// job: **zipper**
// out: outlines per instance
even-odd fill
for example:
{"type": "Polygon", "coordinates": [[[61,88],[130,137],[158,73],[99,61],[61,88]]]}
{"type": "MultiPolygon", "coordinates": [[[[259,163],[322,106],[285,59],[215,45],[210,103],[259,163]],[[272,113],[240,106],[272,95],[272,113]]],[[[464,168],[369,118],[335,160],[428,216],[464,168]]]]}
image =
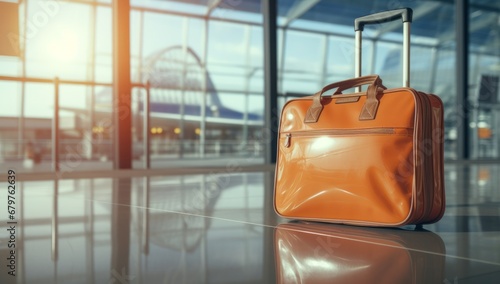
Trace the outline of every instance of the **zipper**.
{"type": "Polygon", "coordinates": [[[285,138],[284,145],[286,148],[290,147],[292,137],[314,137],[322,135],[335,136],[361,135],[367,135],[371,134],[380,135],[410,135],[413,133],[413,129],[409,128],[365,128],[363,129],[322,129],[306,131],[297,131],[285,133],[285,138]]]}
{"type": "MultiPolygon", "coordinates": [[[[414,189],[414,196],[416,197],[419,191],[422,196],[423,205],[422,203],[421,215],[417,215],[411,222],[413,224],[421,224],[425,223],[427,216],[431,211],[431,205],[429,204],[432,200],[432,195],[425,191],[430,186],[434,179],[433,178],[432,168],[429,168],[429,158],[423,147],[425,147],[425,139],[430,139],[433,126],[428,123],[432,123],[429,119],[429,100],[426,94],[415,91],[411,91],[414,93],[416,100],[416,112],[415,117],[420,118],[418,122],[416,121],[415,127],[417,127],[416,136],[414,140],[415,145],[419,145],[415,149],[414,159],[415,167],[415,179],[417,182],[414,189]]],[[[413,210],[417,210],[418,200],[413,200],[413,210]]]]}
{"type": "Polygon", "coordinates": [[[426,153],[425,144],[427,139],[431,139],[432,131],[432,126],[431,105],[430,100],[426,94],[419,92],[418,93],[420,96],[422,104],[422,118],[423,122],[422,131],[423,138],[426,138],[422,142],[421,147],[425,147],[420,151],[416,151],[419,153],[423,153],[423,160],[420,164],[421,169],[420,172],[426,177],[422,185],[421,191],[422,191],[424,201],[424,205],[423,216],[420,217],[417,222],[420,223],[425,222],[429,214],[432,210],[433,204],[432,200],[433,194],[433,189],[430,193],[429,191],[434,188],[433,180],[434,181],[432,166],[432,154],[426,153]]]}

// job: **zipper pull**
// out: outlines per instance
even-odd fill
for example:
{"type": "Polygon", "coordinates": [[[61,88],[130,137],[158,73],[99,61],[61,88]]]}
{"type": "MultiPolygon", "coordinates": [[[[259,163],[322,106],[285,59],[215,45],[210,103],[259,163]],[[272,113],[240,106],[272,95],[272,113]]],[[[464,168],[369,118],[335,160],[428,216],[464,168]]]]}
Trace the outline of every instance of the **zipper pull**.
{"type": "Polygon", "coordinates": [[[291,141],[291,133],[287,133],[286,135],[285,142],[284,146],[287,148],[290,147],[291,141]]]}

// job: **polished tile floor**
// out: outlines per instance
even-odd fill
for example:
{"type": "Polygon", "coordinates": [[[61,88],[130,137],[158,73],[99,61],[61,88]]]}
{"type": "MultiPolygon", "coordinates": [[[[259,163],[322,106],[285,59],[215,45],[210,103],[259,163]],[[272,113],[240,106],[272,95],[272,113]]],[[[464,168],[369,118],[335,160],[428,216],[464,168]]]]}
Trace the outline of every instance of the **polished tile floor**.
{"type": "Polygon", "coordinates": [[[0,197],[0,258],[0,283],[307,283],[500,283],[500,165],[450,165],[446,166],[447,211],[441,222],[425,226],[423,231],[413,231],[413,226],[399,229],[365,228],[337,225],[293,222],[276,217],[272,207],[273,170],[245,172],[243,168],[231,167],[215,169],[204,174],[196,174],[116,178],[90,178],[24,181],[17,178],[15,192],[9,193],[6,181],[0,197]],[[8,209],[8,202],[14,198],[15,202],[8,209]]]}

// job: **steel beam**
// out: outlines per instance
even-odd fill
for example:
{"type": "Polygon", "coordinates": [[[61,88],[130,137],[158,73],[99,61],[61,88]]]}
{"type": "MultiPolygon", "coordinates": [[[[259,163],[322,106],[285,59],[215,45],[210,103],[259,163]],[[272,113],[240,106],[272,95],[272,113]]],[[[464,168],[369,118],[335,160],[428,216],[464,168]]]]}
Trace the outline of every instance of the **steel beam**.
{"type": "Polygon", "coordinates": [[[456,33],[456,74],[457,100],[456,104],[457,122],[457,131],[458,135],[457,140],[457,156],[459,160],[465,160],[470,158],[469,135],[469,117],[468,88],[469,80],[468,76],[469,40],[469,0],[457,0],[456,3],[455,19],[456,33]]]}
{"type": "Polygon", "coordinates": [[[286,20],[283,27],[287,27],[292,22],[303,15],[321,0],[302,0],[300,1],[296,1],[293,6],[289,9],[286,20]]]}
{"type": "Polygon", "coordinates": [[[207,6],[207,10],[205,14],[206,19],[208,20],[210,17],[212,12],[221,4],[222,0],[214,0],[210,2],[212,3],[208,3],[207,6]]]}
{"type": "Polygon", "coordinates": [[[265,119],[265,124],[267,128],[263,132],[264,136],[268,136],[269,139],[265,140],[266,144],[264,158],[266,163],[275,163],[276,161],[277,147],[278,118],[277,101],[277,78],[277,22],[277,3],[273,0],[262,0],[263,25],[264,45],[264,89],[265,107],[264,111],[265,119]]]}

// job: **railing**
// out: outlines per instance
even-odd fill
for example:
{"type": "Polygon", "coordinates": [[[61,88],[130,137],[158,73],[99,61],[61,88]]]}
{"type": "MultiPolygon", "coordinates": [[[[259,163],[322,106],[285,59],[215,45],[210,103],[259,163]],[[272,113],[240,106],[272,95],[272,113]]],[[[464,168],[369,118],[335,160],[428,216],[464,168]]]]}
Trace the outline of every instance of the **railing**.
{"type": "MultiPolygon", "coordinates": [[[[0,139],[0,161],[7,162],[31,160],[35,163],[48,162],[52,162],[54,157],[53,153],[54,145],[52,139],[25,139],[20,141],[17,139],[0,139]],[[19,155],[19,149],[24,149],[24,153],[19,155]]],[[[86,141],[81,139],[60,139],[58,145],[58,152],[59,162],[63,162],[71,160],[88,161],[103,161],[112,160],[114,154],[112,141],[96,139],[90,141],[86,141]],[[85,143],[93,145],[89,147],[85,143]]],[[[181,144],[182,146],[182,157],[201,157],[200,152],[200,140],[187,140],[181,141],[177,140],[157,139],[151,140],[149,155],[144,156],[144,145],[143,141],[137,141],[132,143],[133,158],[137,160],[144,160],[149,156],[152,160],[161,159],[175,159],[181,157],[181,144]]],[[[248,156],[262,156],[264,145],[262,141],[257,140],[244,142],[245,141],[223,140],[205,140],[204,155],[208,157],[223,157],[227,155],[248,156]]]]}
{"type": "MultiPolygon", "coordinates": [[[[96,86],[106,86],[111,87],[112,83],[105,83],[70,80],[61,80],[57,77],[53,79],[20,77],[4,76],[0,76],[0,81],[9,81],[27,83],[43,83],[54,84],[54,112],[52,122],[52,137],[51,142],[52,166],[52,170],[56,172],[60,170],[60,155],[61,151],[59,143],[60,143],[59,111],[60,107],[59,94],[61,84],[69,84],[95,87],[96,86]]],[[[23,113],[19,116],[20,124],[18,132],[18,153],[26,152],[24,149],[25,141],[24,137],[25,125],[24,120],[25,118],[23,113]]],[[[150,94],[149,89],[149,84],[132,83],[130,88],[146,88],[145,102],[149,102],[149,98],[150,94]]],[[[145,144],[144,151],[148,151],[149,140],[150,136],[148,131],[146,130],[150,128],[145,128],[145,135],[147,143],[145,144]]],[[[149,122],[149,112],[145,111],[143,121],[147,126],[149,122]]],[[[146,157],[145,162],[145,167],[149,169],[149,157],[146,157]]],[[[22,95],[22,99],[24,102],[24,92],[22,95]]]]}

